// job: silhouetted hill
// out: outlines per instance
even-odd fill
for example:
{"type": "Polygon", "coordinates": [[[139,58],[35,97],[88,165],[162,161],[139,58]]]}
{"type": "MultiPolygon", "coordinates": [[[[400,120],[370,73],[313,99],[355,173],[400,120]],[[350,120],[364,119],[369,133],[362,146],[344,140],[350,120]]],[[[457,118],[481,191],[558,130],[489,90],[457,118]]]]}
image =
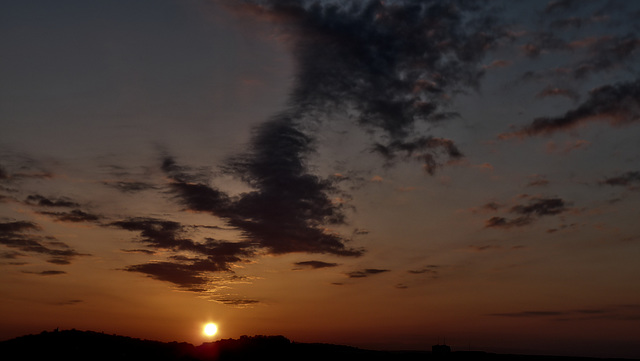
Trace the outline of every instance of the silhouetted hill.
{"type": "Polygon", "coordinates": [[[166,361],[202,361],[206,360],[219,361],[269,360],[290,361],[338,361],[342,360],[357,361],[418,361],[441,360],[485,360],[556,361],[606,360],[598,359],[545,356],[507,355],[479,352],[454,352],[444,355],[436,355],[426,351],[375,351],[346,346],[326,344],[296,343],[282,336],[243,336],[239,339],[227,339],[207,343],[197,346],[187,343],[153,341],[88,331],[64,330],[24,336],[0,342],[0,360],[57,360],[74,361],[78,360],[95,361],[109,360],[114,361],[143,360],[166,361]]]}

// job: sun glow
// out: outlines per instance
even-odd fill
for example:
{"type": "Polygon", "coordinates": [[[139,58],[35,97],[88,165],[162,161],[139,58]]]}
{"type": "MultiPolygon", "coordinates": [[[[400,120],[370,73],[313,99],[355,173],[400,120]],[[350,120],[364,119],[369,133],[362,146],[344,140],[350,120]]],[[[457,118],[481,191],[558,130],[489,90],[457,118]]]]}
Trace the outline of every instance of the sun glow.
{"type": "Polygon", "coordinates": [[[204,326],[203,333],[208,336],[213,336],[217,333],[218,329],[217,325],[213,323],[208,323],[204,326]]]}

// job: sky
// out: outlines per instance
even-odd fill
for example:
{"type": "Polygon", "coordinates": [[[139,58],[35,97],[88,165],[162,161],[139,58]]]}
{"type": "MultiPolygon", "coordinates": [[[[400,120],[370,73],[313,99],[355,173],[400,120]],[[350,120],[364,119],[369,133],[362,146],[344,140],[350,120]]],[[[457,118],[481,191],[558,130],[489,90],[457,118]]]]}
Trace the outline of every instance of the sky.
{"type": "Polygon", "coordinates": [[[245,335],[282,335],[298,342],[327,342],[376,349],[426,349],[444,342],[459,350],[607,357],[640,357],[640,223],[640,1],[412,1],[252,0],[20,1],[0,0],[0,319],[0,340],[57,328],[90,330],[164,341],[202,342],[245,335]],[[206,322],[216,322],[219,332],[212,338],[201,333],[206,322]]]}

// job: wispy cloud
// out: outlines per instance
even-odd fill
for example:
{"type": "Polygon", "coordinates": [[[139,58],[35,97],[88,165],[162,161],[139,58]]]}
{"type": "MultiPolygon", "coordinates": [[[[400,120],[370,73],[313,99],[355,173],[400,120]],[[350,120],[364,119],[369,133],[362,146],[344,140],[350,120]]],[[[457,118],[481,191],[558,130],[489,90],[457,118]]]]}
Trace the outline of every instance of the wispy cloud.
{"type": "Polygon", "coordinates": [[[495,313],[489,315],[491,316],[517,318],[536,318],[551,319],[557,321],[575,321],[599,319],[626,320],[636,321],[640,319],[640,307],[637,305],[617,305],[613,306],[608,306],[597,308],[588,308],[568,310],[546,310],[524,311],[501,313],[495,313]]]}
{"type": "Polygon", "coordinates": [[[517,131],[503,134],[499,137],[506,139],[512,137],[527,137],[552,134],[558,132],[570,130],[593,121],[601,121],[618,126],[640,121],[640,79],[631,82],[627,82],[604,86],[591,91],[588,99],[576,108],[568,111],[563,116],[537,118],[533,122],[517,131]]]}
{"type": "Polygon", "coordinates": [[[359,270],[347,273],[348,278],[363,278],[382,273],[388,272],[391,270],[385,269],[361,269],[363,270],[359,270]]]}
{"type": "Polygon", "coordinates": [[[76,251],[63,242],[59,241],[52,237],[48,236],[41,236],[33,232],[38,232],[42,229],[35,223],[26,221],[16,221],[0,223],[0,243],[7,247],[16,249],[28,254],[39,254],[49,256],[46,262],[63,265],[68,264],[76,257],[86,255],[76,251]]]}
{"type": "Polygon", "coordinates": [[[319,261],[303,261],[301,262],[297,262],[293,264],[297,267],[295,269],[309,268],[314,269],[330,268],[338,266],[338,264],[336,263],[330,263],[319,261]]]}
{"type": "Polygon", "coordinates": [[[599,184],[602,185],[614,186],[625,187],[632,190],[636,190],[640,189],[640,172],[636,171],[629,171],[619,175],[606,178],[600,181],[599,184]]]}
{"type": "Polygon", "coordinates": [[[557,215],[567,211],[567,204],[563,199],[555,197],[553,198],[535,197],[531,197],[527,204],[521,204],[512,206],[507,212],[517,216],[510,218],[495,216],[485,222],[485,228],[502,228],[506,229],[516,227],[521,227],[531,224],[541,217],[548,216],[557,215]]]}

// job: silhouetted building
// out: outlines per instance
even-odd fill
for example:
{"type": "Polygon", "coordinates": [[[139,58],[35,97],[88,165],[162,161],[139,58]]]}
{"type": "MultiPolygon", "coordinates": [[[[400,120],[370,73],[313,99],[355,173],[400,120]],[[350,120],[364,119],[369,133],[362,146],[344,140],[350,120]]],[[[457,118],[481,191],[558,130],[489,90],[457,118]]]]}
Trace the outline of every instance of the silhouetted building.
{"type": "Polygon", "coordinates": [[[432,355],[437,356],[449,355],[451,353],[451,349],[450,346],[437,344],[432,346],[432,355]]]}

